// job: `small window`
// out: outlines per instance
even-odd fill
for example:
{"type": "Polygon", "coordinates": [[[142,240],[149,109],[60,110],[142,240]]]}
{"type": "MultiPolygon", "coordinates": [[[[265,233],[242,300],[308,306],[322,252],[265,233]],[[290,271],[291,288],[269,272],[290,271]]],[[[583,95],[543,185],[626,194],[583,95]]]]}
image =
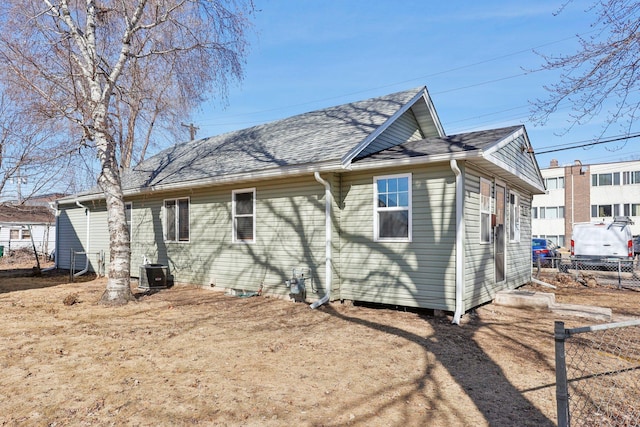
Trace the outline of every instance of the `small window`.
{"type": "Polygon", "coordinates": [[[515,193],[510,193],[509,198],[510,225],[510,241],[516,242],[520,241],[520,204],[518,195],[515,193]]]}
{"type": "Polygon", "coordinates": [[[127,202],[126,204],[125,202],[125,218],[128,230],[129,236],[129,241],[132,241],[132,204],[131,202],[127,202]]]}
{"type": "Polygon", "coordinates": [[[593,218],[597,218],[612,217],[613,212],[612,205],[592,205],[591,208],[591,215],[593,218]]]}
{"type": "Polygon", "coordinates": [[[236,190],[232,192],[233,208],[233,242],[251,243],[255,243],[255,225],[256,221],[255,210],[255,189],[236,190]]]}
{"type": "Polygon", "coordinates": [[[546,186],[547,190],[551,190],[560,189],[564,188],[564,177],[556,177],[554,178],[549,178],[545,179],[546,186]]]}
{"type": "Polygon", "coordinates": [[[177,199],[165,200],[164,207],[164,213],[165,225],[164,229],[165,233],[165,241],[178,241],[185,242],[189,241],[189,198],[184,198],[182,199],[177,199]]]}
{"type": "Polygon", "coordinates": [[[411,241],[411,175],[396,175],[390,176],[374,177],[374,233],[376,241],[411,241]]]}
{"type": "Polygon", "coordinates": [[[533,219],[537,219],[538,217],[538,208],[536,207],[532,207],[531,210],[533,219]]]}
{"type": "Polygon", "coordinates": [[[11,229],[10,232],[10,240],[19,240],[20,238],[20,230],[18,229],[11,229]]]}
{"type": "Polygon", "coordinates": [[[491,243],[491,215],[492,211],[491,198],[491,183],[488,179],[481,178],[480,183],[480,243],[491,243]]]}
{"type": "Polygon", "coordinates": [[[27,240],[31,238],[31,233],[29,229],[22,229],[21,232],[21,239],[23,240],[27,240]]]}

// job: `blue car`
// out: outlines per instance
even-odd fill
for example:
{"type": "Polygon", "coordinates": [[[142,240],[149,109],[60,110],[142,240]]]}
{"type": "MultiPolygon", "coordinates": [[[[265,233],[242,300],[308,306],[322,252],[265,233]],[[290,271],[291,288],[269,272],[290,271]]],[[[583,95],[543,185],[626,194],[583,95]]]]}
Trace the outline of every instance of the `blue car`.
{"type": "Polygon", "coordinates": [[[542,238],[534,238],[532,241],[532,259],[534,265],[538,265],[538,261],[541,266],[547,266],[554,267],[558,262],[560,255],[558,252],[558,248],[552,241],[542,238]]]}

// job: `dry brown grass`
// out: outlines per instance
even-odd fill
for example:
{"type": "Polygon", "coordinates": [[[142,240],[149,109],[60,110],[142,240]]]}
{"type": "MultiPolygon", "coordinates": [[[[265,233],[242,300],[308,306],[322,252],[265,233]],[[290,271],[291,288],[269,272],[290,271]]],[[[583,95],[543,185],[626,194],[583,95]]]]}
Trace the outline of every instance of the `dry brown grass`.
{"type": "MultiPolygon", "coordinates": [[[[334,303],[312,311],[307,305],[266,297],[240,298],[196,287],[180,286],[152,294],[138,294],[137,302],[110,309],[96,304],[105,287],[105,279],[84,278],[82,282],[69,283],[66,274],[41,277],[0,278],[0,347],[0,425],[58,426],[71,425],[122,425],[151,426],[166,425],[327,426],[357,425],[376,426],[512,426],[552,426],[555,421],[555,398],[553,317],[548,313],[512,309],[488,305],[465,317],[463,326],[452,325],[449,318],[420,313],[370,308],[334,303]]],[[[618,307],[627,315],[637,315],[640,299],[638,292],[573,288],[568,286],[560,289],[558,299],[618,307]]],[[[582,319],[565,319],[568,326],[589,323],[582,319]]]]}

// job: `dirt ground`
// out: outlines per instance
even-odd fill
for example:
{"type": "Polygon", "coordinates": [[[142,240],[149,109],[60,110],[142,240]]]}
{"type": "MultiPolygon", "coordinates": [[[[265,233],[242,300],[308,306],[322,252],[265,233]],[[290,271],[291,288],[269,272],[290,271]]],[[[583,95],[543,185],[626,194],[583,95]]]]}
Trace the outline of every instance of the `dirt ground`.
{"type": "MultiPolygon", "coordinates": [[[[265,296],[242,298],[202,288],[180,285],[151,294],[135,290],[137,301],[122,307],[110,308],[96,304],[105,287],[105,278],[85,277],[71,284],[67,274],[46,273],[41,277],[9,277],[21,272],[30,275],[30,269],[6,271],[18,265],[0,264],[0,370],[0,425],[15,426],[207,425],[216,426],[553,426],[556,421],[553,320],[564,320],[568,327],[598,323],[580,318],[561,318],[546,312],[486,305],[463,317],[463,325],[452,325],[450,316],[436,317],[431,313],[333,303],[312,311],[308,305],[265,296]]],[[[640,291],[581,286],[552,274],[545,279],[557,283],[557,301],[611,307],[616,317],[640,316],[640,291]]]]}

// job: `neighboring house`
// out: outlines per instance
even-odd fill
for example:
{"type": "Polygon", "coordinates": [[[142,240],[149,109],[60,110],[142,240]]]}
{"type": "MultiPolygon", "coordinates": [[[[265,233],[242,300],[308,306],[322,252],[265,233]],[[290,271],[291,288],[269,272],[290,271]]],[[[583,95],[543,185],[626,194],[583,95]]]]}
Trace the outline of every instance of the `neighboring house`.
{"type": "MultiPolygon", "coordinates": [[[[318,299],[313,307],[328,300],[353,300],[436,309],[455,312],[454,322],[467,310],[492,299],[497,291],[526,284],[531,274],[531,196],[544,193],[543,182],[524,127],[518,126],[446,136],[425,87],[371,99],[316,111],[218,136],[182,143],[165,150],[125,174],[123,184],[131,233],[132,273],[136,277],[143,259],[167,265],[176,281],[252,291],[264,285],[265,291],[285,295],[292,291],[284,284],[296,271],[309,271],[306,278],[307,300],[318,299]]],[[[104,199],[100,192],[90,192],[59,200],[59,268],[70,268],[70,251],[108,252],[107,216],[104,199]]]]}
{"type": "Polygon", "coordinates": [[[23,249],[24,248],[32,249],[34,244],[38,253],[49,254],[55,249],[55,217],[52,210],[48,207],[44,206],[16,205],[10,204],[0,204],[0,246],[3,246],[3,252],[6,254],[11,250],[23,249]]]}
{"type": "Polygon", "coordinates": [[[546,238],[561,246],[569,249],[573,223],[599,221],[611,222],[615,216],[628,216],[635,223],[630,227],[634,235],[640,234],[640,161],[632,161],[592,164],[583,164],[578,160],[566,166],[560,166],[556,160],[552,160],[549,168],[541,170],[547,190],[546,194],[535,196],[533,200],[532,221],[532,236],[546,238]]]}

